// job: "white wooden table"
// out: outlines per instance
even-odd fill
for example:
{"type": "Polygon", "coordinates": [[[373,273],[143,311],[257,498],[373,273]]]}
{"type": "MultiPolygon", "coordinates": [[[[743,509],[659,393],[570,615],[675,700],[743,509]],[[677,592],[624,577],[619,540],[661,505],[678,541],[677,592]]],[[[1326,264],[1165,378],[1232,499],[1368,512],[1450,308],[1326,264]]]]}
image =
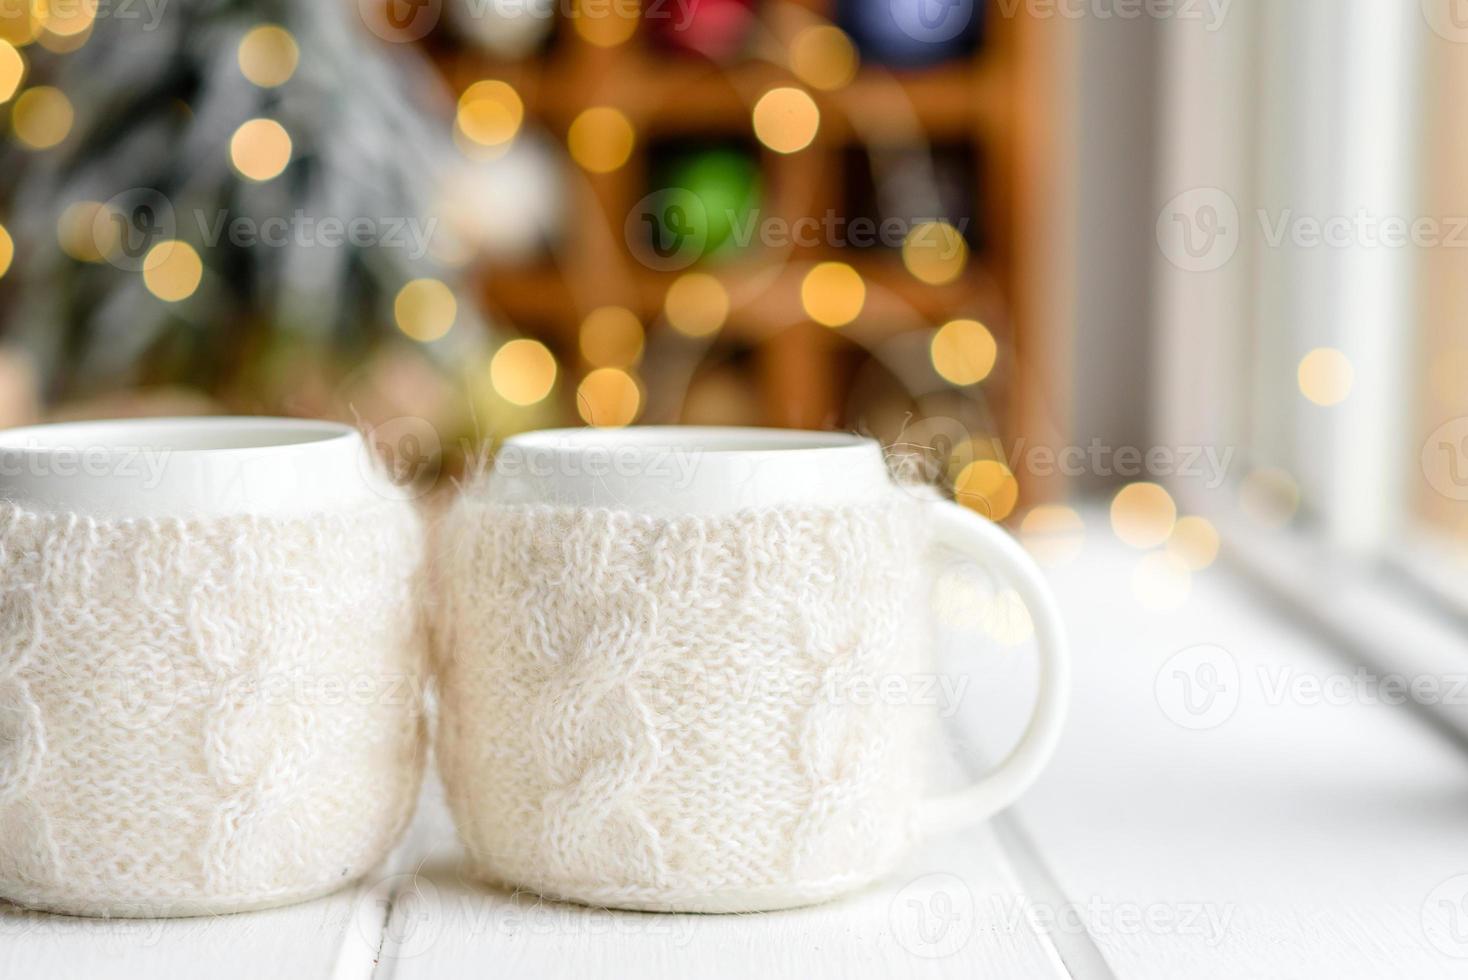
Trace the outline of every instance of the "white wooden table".
{"type": "MultiPolygon", "coordinates": [[[[671,916],[596,911],[515,896],[459,881],[453,832],[431,786],[410,835],[382,872],[355,888],[296,907],[213,919],[106,921],[0,911],[0,978],[206,976],[211,978],[649,976],[845,978],[887,976],[1138,978],[1353,977],[1468,977],[1468,756],[1410,709],[1342,692],[1355,667],[1262,599],[1255,587],[1224,567],[1197,576],[1187,605],[1166,615],[1143,611],[1130,591],[1136,556],[1096,529],[1100,515],[1087,515],[1091,530],[1081,558],[1052,574],[1073,631],[1076,673],[1073,717],[1055,763],[1022,805],[989,826],[926,846],[886,886],[822,907],[759,916],[671,916]]],[[[991,729],[1014,725],[1015,697],[1005,693],[965,722],[982,745],[991,729]]],[[[984,673],[990,680],[1024,672],[1019,654],[1004,654],[984,673]]]]}

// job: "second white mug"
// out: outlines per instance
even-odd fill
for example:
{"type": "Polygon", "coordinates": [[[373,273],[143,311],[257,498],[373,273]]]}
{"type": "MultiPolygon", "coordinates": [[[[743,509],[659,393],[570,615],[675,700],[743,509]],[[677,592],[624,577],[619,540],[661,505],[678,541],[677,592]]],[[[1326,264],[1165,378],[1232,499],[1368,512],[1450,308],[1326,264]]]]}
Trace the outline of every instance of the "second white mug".
{"type": "Polygon", "coordinates": [[[437,632],[442,708],[437,749],[449,800],[475,876],[561,898],[632,909],[721,912],[772,909],[826,900],[886,875],[916,840],[983,820],[1015,800],[1035,779],[1053,752],[1066,710],[1068,666],[1063,626],[1040,573],[1016,542],[994,524],[962,508],[894,485],[878,443],[853,436],[767,429],[652,428],[534,432],[507,441],[487,482],[468,489],[439,528],[437,632]],[[960,791],[931,795],[926,773],[940,747],[932,713],[900,699],[851,696],[932,670],[926,638],[928,562],[937,549],[955,550],[990,567],[1020,596],[1034,620],[1040,664],[1040,696],[1018,747],[992,772],[960,791]]]}

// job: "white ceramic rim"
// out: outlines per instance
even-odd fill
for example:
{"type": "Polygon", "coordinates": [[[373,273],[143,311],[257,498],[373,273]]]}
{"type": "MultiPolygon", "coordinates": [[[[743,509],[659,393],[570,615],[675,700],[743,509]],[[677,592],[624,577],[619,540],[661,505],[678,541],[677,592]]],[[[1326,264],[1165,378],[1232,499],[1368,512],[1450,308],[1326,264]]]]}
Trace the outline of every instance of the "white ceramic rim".
{"type": "Polygon", "coordinates": [[[29,509],[109,519],[238,516],[295,517],[333,509],[348,503],[382,499],[384,486],[358,430],[344,423],[298,418],[202,416],[70,421],[0,430],[0,498],[29,509]]]}
{"type": "Polygon", "coordinates": [[[61,421],[0,430],[0,450],[39,456],[64,451],[94,450],[115,453],[133,452],[141,445],[168,450],[172,454],[222,454],[282,450],[339,439],[352,439],[358,436],[357,430],[346,424],[321,420],[258,416],[176,416],[146,418],[61,421]],[[174,432],[201,434],[209,431],[227,434],[232,445],[180,446],[174,432]],[[247,438],[250,432],[261,433],[256,438],[247,438]],[[277,439],[274,434],[288,435],[277,439]]]}
{"type": "Polygon", "coordinates": [[[485,492],[494,502],[512,504],[545,504],[625,510],[659,517],[704,516],[772,506],[838,506],[872,501],[893,488],[881,447],[874,439],[848,433],[747,427],[641,426],[616,429],[587,427],[540,430],[511,436],[502,445],[485,492]]]}
{"type": "Polygon", "coordinates": [[[872,439],[852,433],[756,427],[650,425],[619,428],[573,427],[528,431],[506,438],[504,445],[572,454],[610,447],[652,452],[675,448],[696,448],[705,453],[771,454],[818,451],[830,453],[855,450],[864,453],[876,443],[872,439]]]}

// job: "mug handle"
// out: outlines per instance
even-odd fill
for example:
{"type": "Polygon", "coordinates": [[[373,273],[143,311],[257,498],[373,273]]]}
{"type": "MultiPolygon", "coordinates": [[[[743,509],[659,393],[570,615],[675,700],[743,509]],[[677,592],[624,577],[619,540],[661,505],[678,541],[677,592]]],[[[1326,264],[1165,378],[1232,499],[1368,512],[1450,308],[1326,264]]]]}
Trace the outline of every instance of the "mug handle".
{"type": "Polygon", "coordinates": [[[999,571],[1003,580],[1019,594],[1034,624],[1039,662],[1039,688],[1034,711],[1020,741],[996,769],[968,787],[923,801],[917,814],[919,831],[932,836],[975,825],[1010,805],[1033,783],[1050,759],[1058,743],[1069,702],[1070,663],[1064,626],[1055,600],[1037,565],[1019,543],[998,525],[957,504],[942,500],[934,510],[934,538],[942,547],[964,554],[999,571]]]}

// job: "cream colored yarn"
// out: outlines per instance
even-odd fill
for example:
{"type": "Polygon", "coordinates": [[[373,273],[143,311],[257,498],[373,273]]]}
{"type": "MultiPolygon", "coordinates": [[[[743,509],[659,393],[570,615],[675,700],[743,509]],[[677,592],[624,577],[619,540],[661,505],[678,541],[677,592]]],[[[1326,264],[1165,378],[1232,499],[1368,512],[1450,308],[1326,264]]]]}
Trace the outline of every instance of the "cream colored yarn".
{"type": "Polygon", "coordinates": [[[930,719],[908,706],[862,700],[847,684],[922,670],[923,637],[914,625],[924,577],[918,557],[927,544],[914,502],[895,491],[890,502],[857,507],[759,510],[722,517],[661,520],[618,511],[540,506],[496,506],[471,493],[459,501],[440,527],[437,639],[441,693],[438,756],[452,810],[476,876],[597,905],[660,910],[731,911],[808,904],[868,883],[889,870],[913,838],[910,816],[924,780],[915,746],[930,719]]]}
{"type": "Polygon", "coordinates": [[[65,514],[38,514],[0,503],[0,897],[20,904],[77,914],[142,915],[226,912],[287,902],[338,888],[372,868],[399,835],[415,801],[424,750],[421,676],[425,658],[416,584],[423,548],[421,526],[410,505],[384,502],[345,513],[298,519],[230,518],[104,521],[65,514]]]}

